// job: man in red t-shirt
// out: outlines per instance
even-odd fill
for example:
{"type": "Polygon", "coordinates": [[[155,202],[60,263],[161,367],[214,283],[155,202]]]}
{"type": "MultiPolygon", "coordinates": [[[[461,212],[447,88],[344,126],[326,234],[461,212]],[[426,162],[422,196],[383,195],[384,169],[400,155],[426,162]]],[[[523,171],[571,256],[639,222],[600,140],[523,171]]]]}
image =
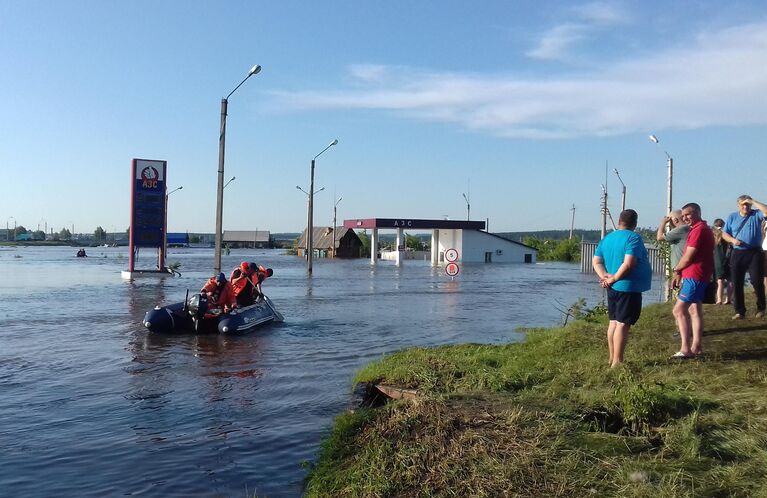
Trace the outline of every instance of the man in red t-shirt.
{"type": "Polygon", "coordinates": [[[673,312],[679,330],[681,342],[680,350],[672,357],[682,359],[693,357],[702,354],[702,336],[704,327],[702,303],[706,288],[710,283],[714,267],[713,253],[714,245],[713,233],[705,221],[701,219],[701,207],[695,203],[688,203],[682,209],[682,220],[690,226],[684,254],[674,269],[675,275],[673,281],[675,287],[681,283],[678,299],[674,307],[673,312]],[[692,343],[689,342],[692,334],[692,343]]]}

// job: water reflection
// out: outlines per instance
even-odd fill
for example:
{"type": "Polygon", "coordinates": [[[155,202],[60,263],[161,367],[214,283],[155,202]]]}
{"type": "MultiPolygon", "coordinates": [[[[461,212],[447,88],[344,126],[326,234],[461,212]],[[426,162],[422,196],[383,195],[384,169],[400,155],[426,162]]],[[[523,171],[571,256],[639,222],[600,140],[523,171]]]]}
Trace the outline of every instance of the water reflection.
{"type": "Polygon", "coordinates": [[[300,462],[312,459],[334,416],[346,408],[351,398],[350,380],[357,369],[387,353],[407,347],[469,342],[498,343],[521,340],[515,328],[559,323],[558,303],[570,304],[581,296],[594,305],[602,296],[592,277],[580,274],[574,265],[464,265],[455,281],[423,261],[407,261],[399,268],[386,261],[372,268],[368,260],[317,260],[313,277],[307,278],[304,260],[274,251],[234,251],[222,261],[224,268],[234,268],[241,261],[256,261],[276,270],[263,287],[287,321],[265,327],[255,334],[241,337],[151,334],[140,324],[146,311],[158,304],[183,301],[187,289],[197,291],[210,274],[212,250],[174,250],[169,261],[181,261],[182,278],[121,280],[118,273],[128,265],[121,248],[104,248],[103,257],[73,258],[70,249],[17,248],[19,258],[0,250],[0,386],[4,390],[0,413],[6,435],[0,457],[0,489],[9,496],[81,495],[83,489],[98,497],[133,493],[148,496],[242,496],[245,488],[270,497],[299,496],[305,472],[300,462]],[[44,288],[22,289],[8,284],[29,278],[42,278],[44,288]],[[35,303],[36,313],[29,313],[29,303],[35,303]]]}

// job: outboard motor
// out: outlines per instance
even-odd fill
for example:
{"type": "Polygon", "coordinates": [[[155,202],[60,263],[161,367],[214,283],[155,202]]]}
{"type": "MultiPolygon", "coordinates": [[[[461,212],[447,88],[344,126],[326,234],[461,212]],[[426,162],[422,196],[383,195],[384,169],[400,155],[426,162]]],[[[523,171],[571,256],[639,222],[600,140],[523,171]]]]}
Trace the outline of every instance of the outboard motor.
{"type": "Polygon", "coordinates": [[[187,301],[187,312],[193,319],[198,320],[202,319],[208,310],[208,302],[206,294],[193,294],[187,301]]]}

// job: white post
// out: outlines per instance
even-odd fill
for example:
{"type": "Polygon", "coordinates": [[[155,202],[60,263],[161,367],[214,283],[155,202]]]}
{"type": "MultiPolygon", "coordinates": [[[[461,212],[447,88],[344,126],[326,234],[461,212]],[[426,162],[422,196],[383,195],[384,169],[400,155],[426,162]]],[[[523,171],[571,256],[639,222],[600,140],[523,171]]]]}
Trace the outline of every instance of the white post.
{"type": "Polygon", "coordinates": [[[373,228],[371,232],[370,245],[370,249],[371,253],[370,256],[371,260],[370,261],[371,265],[376,265],[377,261],[378,239],[378,228],[373,228]]]}
{"type": "Polygon", "coordinates": [[[401,248],[404,244],[403,230],[401,227],[397,229],[396,242],[396,255],[395,264],[397,267],[401,266],[403,257],[401,248]]]}
{"type": "Polygon", "coordinates": [[[433,229],[432,233],[431,246],[431,266],[439,266],[439,229],[433,229]]]}

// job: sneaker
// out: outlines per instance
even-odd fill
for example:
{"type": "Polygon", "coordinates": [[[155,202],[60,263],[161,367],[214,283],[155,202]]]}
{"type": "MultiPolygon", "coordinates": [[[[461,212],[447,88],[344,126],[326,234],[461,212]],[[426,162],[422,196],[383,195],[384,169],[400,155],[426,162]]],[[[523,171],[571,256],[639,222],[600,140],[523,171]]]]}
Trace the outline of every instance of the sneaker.
{"type": "Polygon", "coordinates": [[[738,313],[732,317],[732,320],[743,320],[744,318],[744,316],[742,314],[738,313]]]}
{"type": "Polygon", "coordinates": [[[757,318],[759,319],[764,317],[765,316],[765,312],[763,311],[759,311],[755,314],[755,318],[757,318]]]}

